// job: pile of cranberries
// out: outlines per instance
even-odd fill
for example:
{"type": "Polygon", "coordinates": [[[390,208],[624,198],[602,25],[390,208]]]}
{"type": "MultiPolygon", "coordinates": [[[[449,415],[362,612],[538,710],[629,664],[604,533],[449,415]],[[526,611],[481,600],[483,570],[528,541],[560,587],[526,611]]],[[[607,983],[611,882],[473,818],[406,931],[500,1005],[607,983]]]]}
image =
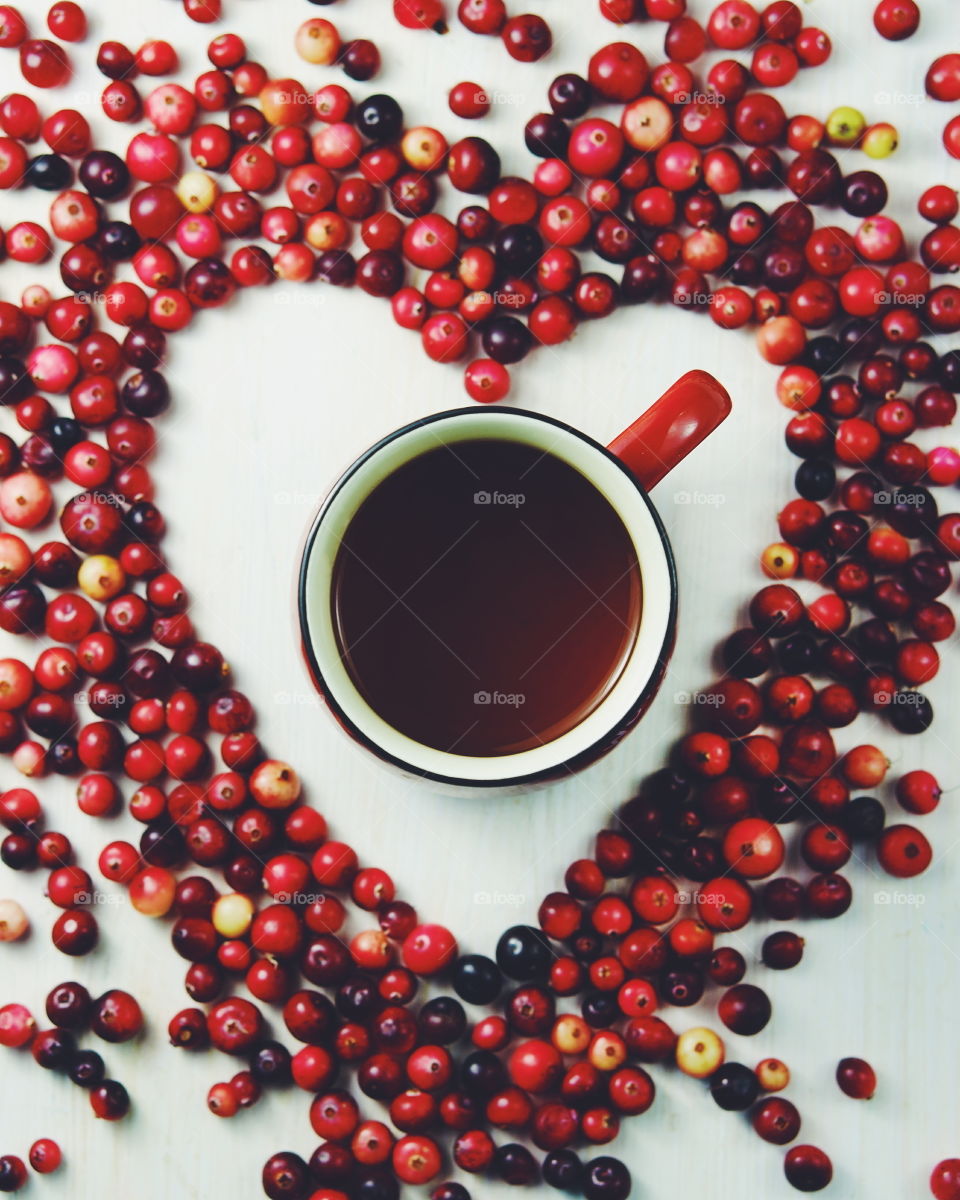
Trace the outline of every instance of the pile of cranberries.
{"type": "MultiPolygon", "coordinates": [[[[138,1036],[143,1028],[143,1016],[138,1002],[127,992],[113,988],[95,1000],[81,983],[69,981],[55,986],[45,999],[45,1013],[52,1026],[39,1032],[33,1014],[21,1004],[13,1003],[0,1008],[0,1045],[16,1049],[29,1048],[36,1063],[44,1069],[65,1074],[73,1083],[87,1091],[92,1111],[96,1117],[110,1121],[120,1120],[128,1113],[130,1105],[128,1093],[120,1082],[107,1078],[103,1058],[96,1050],[78,1048],[77,1038],[89,1031],[108,1043],[126,1042],[138,1036]]],[[[48,1166],[34,1166],[39,1171],[53,1171],[59,1164],[59,1150],[55,1161],[44,1153],[45,1141],[36,1145],[38,1162],[53,1162],[48,1166]]],[[[31,1150],[31,1164],[35,1156],[31,1150]]]]}
{"type": "MultiPolygon", "coordinates": [[[[460,0],[457,10],[458,21],[471,32],[483,35],[499,36],[508,53],[514,60],[524,63],[537,61],[546,55],[552,47],[552,35],[548,23],[539,15],[531,13],[509,16],[504,0],[460,0]]],[[[442,0],[392,0],[395,19],[406,28],[431,30],[442,33],[447,31],[445,6],[442,0]]]]}
{"type": "MultiPolygon", "coordinates": [[[[169,917],[191,1004],[169,1020],[170,1042],[189,1051],[214,1047],[242,1068],[209,1090],[208,1108],[225,1119],[255,1105],[266,1087],[295,1086],[310,1094],[309,1126],[321,1143],[308,1159],[284,1150],[263,1166],[263,1187],[270,1200],[391,1200],[403,1184],[433,1184],[432,1200],[466,1200],[463,1184],[438,1181],[448,1167],[615,1200],[631,1193],[630,1172],[606,1153],[583,1162],[574,1146],[604,1146],[654,1102],[657,1066],[673,1062],[775,1146],[796,1142],[801,1124],[784,1062],[729,1063],[722,1037],[704,1026],[676,1034],[660,1012],[715,998],[720,1025],[741,1036],[760,1033],[772,1007],[738,951],[717,941],[759,912],[779,921],[840,916],[853,902],[845,864],[868,852],[897,879],[921,874],[933,851],[915,824],[886,822],[887,757],[872,744],[839,749],[834,738],[864,710],[884,714],[899,733],[922,733],[934,714],[923,692],[956,625],[944,597],[960,550],[960,515],[940,512],[932,489],[959,481],[960,455],[944,446],[924,452],[910,436],[955,420],[960,358],[921,339],[960,329],[960,289],[932,278],[960,267],[956,194],[942,184],[926,189],[917,207],[932,227],[911,260],[876,172],[844,173],[829,147],[867,136],[855,110],[791,119],[770,92],[829,57],[830,41],[789,1],[722,0],[702,27],[679,0],[600,0],[601,15],[620,26],[644,16],[666,22],[665,62],[653,68],[628,40],[601,47],[584,75],[558,75],[524,139],[539,161],[531,179],[501,176],[499,156],[486,140],[408,126],[396,100],[270,76],[235,33],[216,36],[194,85],[136,83],[178,71],[178,53],[167,41],[100,45],[104,116],[132,127],[125,156],[97,149],[86,117],[14,94],[0,102],[0,185],[50,193],[48,223],[20,222],[3,235],[9,257],[38,265],[57,255],[62,295],[38,283],[0,306],[0,395],[26,439],[0,438],[0,629],[50,641],[33,663],[0,659],[0,749],[26,777],[75,776],[79,811],[96,820],[126,808],[141,834],[105,845],[97,867],[146,917],[169,917]],[[722,650],[724,675],[698,697],[696,726],[539,907],[539,925],[507,929],[491,957],[461,952],[449,929],[422,921],[382,869],[366,866],[303,798],[295,768],[266,754],[253,731],[255,713],[216,647],[196,637],[185,590],[160,553],[164,527],[147,465],[169,394],[162,372],[168,335],[245,288],[283,280],[353,285],[390,301],[393,315],[439,363],[464,360],[468,394],[487,403],[508,394],[511,365],[621,306],[665,299],[731,329],[756,324],[759,353],[777,367],[797,488],[760,563],[769,579],[722,650]],[[690,66],[710,46],[751,55],[716,63],[701,85],[690,66]],[[770,210],[737,194],[784,183],[795,198],[770,210]],[[443,181],[473,199],[453,219],[438,212],[443,181]],[[806,878],[782,875],[791,826],[806,878]],[[816,224],[819,206],[840,207],[859,227],[816,224]],[[274,1008],[295,1048],[269,1036],[263,1006],[274,1008]],[[590,114],[596,103],[619,107],[619,121],[590,114]],[[384,1110],[366,1117],[357,1094],[384,1110]]],[[[36,1061],[87,1088],[96,1116],[122,1118],[130,1100],[78,1033],[116,1043],[138,1035],[144,1019],[133,996],[64,983],[46,998],[47,1031],[18,1003],[0,1008],[0,1045],[31,1048],[36,1061]]],[[[81,957],[97,945],[93,882],[27,786],[0,794],[1,860],[13,870],[46,869],[57,949],[81,957]]],[[[23,77],[36,87],[59,87],[87,24],[79,5],[55,3],[39,40],[12,6],[0,6],[0,46],[18,50],[23,77]]],[[[551,48],[548,25],[532,14],[509,17],[501,0],[461,0],[461,25],[502,39],[514,59],[534,62],[551,48]]],[[[372,41],[343,42],[331,21],[312,17],[295,34],[299,57],[366,81],[380,66],[372,41]]],[[[785,1178],[803,1192],[827,1186],[833,1167],[821,1149],[794,1143],[784,1157],[785,1178]]],[[[896,781],[896,800],[911,817],[933,811],[941,791],[930,773],[910,770],[896,781]]],[[[881,0],[873,20],[883,37],[909,37],[920,19],[912,0],[881,0]]],[[[790,928],[763,941],[761,970],[797,967],[805,940],[790,928]]],[[[960,56],[946,54],[930,67],[926,88],[936,100],[960,99],[960,56]]],[[[395,0],[394,16],[409,28],[445,28],[444,6],[431,0],[395,0]]],[[[837,1084],[855,1099],[872,1096],[877,1079],[862,1058],[839,1063],[837,1084]]],[[[449,98],[457,116],[483,117],[483,89],[465,82],[449,98]]],[[[960,1197],[958,1160],[945,1160],[930,1179],[938,1200],[960,1197]]],[[[0,939],[23,936],[26,914],[3,902],[0,939]]],[[[0,1158],[0,1191],[22,1186],[23,1163],[0,1158]]],[[[183,0],[195,21],[216,20],[219,0],[183,0]]],[[[893,136],[875,126],[868,153],[893,136]]],[[[53,1142],[37,1161],[60,1162],[53,1142]]]]}

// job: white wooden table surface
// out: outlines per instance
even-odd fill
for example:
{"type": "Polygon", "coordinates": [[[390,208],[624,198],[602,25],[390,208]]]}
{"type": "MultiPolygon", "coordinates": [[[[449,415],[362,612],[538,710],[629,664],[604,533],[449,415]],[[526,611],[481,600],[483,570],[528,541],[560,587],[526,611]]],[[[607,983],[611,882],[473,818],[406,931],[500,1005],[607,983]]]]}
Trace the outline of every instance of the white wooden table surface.
{"type": "MultiPolygon", "coordinates": [[[[712,655],[761,581],[756,554],[776,536],[775,513],[791,495],[795,462],[782,443],[785,418],[772,390],[777,370],[760,361],[748,333],[723,333],[709,321],[659,306],[632,310],[580,331],[572,345],[538,353],[515,372],[514,400],[609,440],[684,370],[710,369],[730,388],[736,409],[725,427],[657,489],[656,498],[676,551],[681,583],[680,638],[661,694],[641,725],[612,755],[581,775],[531,795],[456,801],[383,771],[339,732],[317,703],[300,656],[292,601],[299,543],[321,495],[343,467],[377,437],[414,417],[463,403],[459,369],[429,363],[414,336],[393,325],[386,305],[355,291],[284,284],[203,315],[174,343],[168,373],[175,404],[159,425],[158,502],[168,520],[167,557],[191,591],[197,629],[220,645],[260,713],[259,732],[272,753],[295,764],[337,835],[358,845],[363,862],[384,866],[423,915],[451,925],[464,949],[488,952],[507,924],[534,921],[537,905],[644,774],[656,769],[689,716],[681,697],[710,680],[712,655]]],[[[920,1200],[933,1163],[960,1152],[960,1096],[956,1083],[960,916],[955,883],[959,829],[955,790],[923,824],[938,854],[928,875],[903,887],[881,875],[873,862],[850,866],[856,903],[844,920],[804,925],[807,947],[801,967],[783,974],[751,969],[775,1000],[774,1020],[756,1039],[728,1038],[729,1057],[753,1064],[770,1053],[785,1058],[795,1075],[790,1091],[805,1116],[801,1139],[823,1145],[835,1159],[835,1200],[920,1200]],[[847,1053],[868,1057],[881,1077],[878,1095],[869,1105],[846,1100],[832,1081],[836,1061],[847,1053]]],[[[166,1046],[165,1022],[186,1000],[167,925],[139,918],[110,884],[103,888],[101,949],[87,961],[62,958],[47,941],[55,911],[42,896],[42,878],[3,871],[0,894],[20,897],[36,923],[28,942],[0,948],[0,1003],[19,998],[40,1013],[46,990],[65,978],[131,989],[144,1003],[150,1034],[139,1044],[105,1049],[109,1069],[129,1085],[135,1112],[120,1127],[94,1121],[82,1092],[11,1051],[0,1054],[0,1153],[21,1153],[40,1135],[59,1139],[67,1162],[61,1176],[31,1179],[29,1195],[175,1200],[259,1197],[259,1166],[277,1148],[313,1149],[305,1095],[272,1094],[251,1113],[220,1122],[203,1107],[207,1087],[237,1069],[217,1055],[188,1056],[166,1046]]],[[[291,48],[295,25],[314,14],[336,19],[344,36],[372,35],[384,51],[383,75],[354,92],[392,91],[413,123],[436,124],[450,134],[481,133],[499,146],[507,172],[531,169],[521,132],[557,72],[584,69],[587,55],[619,33],[597,15],[595,0],[540,0],[555,33],[555,52],[541,65],[515,65],[496,41],[471,37],[457,25],[446,39],[400,29],[386,14],[388,0],[361,0],[319,9],[298,0],[224,0],[227,21],[203,28],[163,0],[90,2],[91,40],[71,53],[85,64],[62,100],[94,110],[102,81],[91,64],[99,40],[165,37],[177,44],[187,75],[206,68],[202,47],[215,32],[236,28],[269,69],[313,84],[343,76],[300,63],[291,48]],[[495,110],[483,123],[460,122],[445,109],[447,88],[467,77],[496,93],[495,110]]],[[[885,43],[871,27],[872,0],[812,0],[806,16],[834,39],[834,58],[825,68],[805,73],[784,95],[788,112],[824,115],[841,102],[899,126],[903,144],[880,168],[914,245],[916,195],[927,184],[960,181],[939,140],[952,108],[923,100],[923,73],[933,56],[957,47],[956,0],[924,0],[922,31],[906,44],[885,43]]],[[[712,1200],[793,1195],[781,1174],[781,1151],[758,1140],[743,1118],[721,1112],[693,1080],[658,1070],[658,1103],[610,1148],[631,1163],[637,1200],[680,1194],[712,1200]]],[[[883,730],[897,772],[923,765],[937,772],[947,790],[960,783],[955,697],[959,658],[954,645],[929,693],[940,714],[929,736],[909,743],[883,730]]],[[[76,812],[69,781],[54,779],[38,786],[52,825],[68,831],[88,867],[105,841],[139,831],[129,816],[99,825],[76,812]]],[[[38,195],[2,194],[0,225],[33,214],[38,195]]],[[[625,31],[657,62],[664,27],[652,23],[625,31]]],[[[880,728],[864,718],[837,738],[841,748],[872,739],[880,728]]],[[[0,92],[22,89],[10,51],[0,53],[0,92]]],[[[0,292],[13,297],[33,274],[6,263],[0,292]]],[[[125,131],[94,114],[97,141],[120,148],[125,131]]],[[[753,924],[735,940],[755,962],[765,926],[753,924]]],[[[663,1014],[679,1029],[711,1016],[697,1008],[663,1014]]],[[[847,171],[875,165],[856,151],[843,160],[847,171]]],[[[20,643],[3,635],[0,654],[21,654],[20,643]]],[[[27,0],[38,26],[47,0],[27,0]]],[[[485,1198],[499,1189],[479,1180],[472,1193],[485,1198]]]]}

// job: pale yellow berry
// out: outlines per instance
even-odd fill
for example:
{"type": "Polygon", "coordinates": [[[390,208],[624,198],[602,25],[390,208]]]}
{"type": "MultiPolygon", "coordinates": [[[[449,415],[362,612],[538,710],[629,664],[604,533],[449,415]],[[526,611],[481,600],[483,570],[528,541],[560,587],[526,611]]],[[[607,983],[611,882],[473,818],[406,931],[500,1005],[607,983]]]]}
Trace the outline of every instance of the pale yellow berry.
{"type": "Polygon", "coordinates": [[[250,778],[249,783],[251,793],[256,802],[262,807],[270,809],[285,809],[293,806],[299,798],[301,789],[300,781],[296,772],[289,764],[276,760],[266,760],[255,769],[250,778]]]}
{"type": "Polygon", "coordinates": [[[677,1066],[685,1073],[696,1078],[707,1078],[724,1062],[725,1052],[723,1041],[713,1030],[705,1027],[696,1027],[679,1034],[675,1054],[677,1066]]]}
{"type": "Polygon", "coordinates": [[[590,1027],[583,1018],[574,1014],[564,1014],[556,1020],[551,1035],[551,1039],[555,1048],[563,1054],[579,1054],[590,1044],[592,1033],[590,1027]]]}
{"type": "Polygon", "coordinates": [[[123,592],[126,582],[126,575],[120,563],[117,559],[107,555],[91,555],[83,561],[78,571],[78,584],[82,591],[93,600],[105,602],[123,592]]]}
{"type": "Polygon", "coordinates": [[[618,1033],[607,1031],[602,1031],[595,1034],[588,1049],[588,1058],[591,1064],[600,1071],[614,1071],[625,1063],[627,1056],[627,1047],[622,1037],[618,1033]]]}
{"type": "Polygon", "coordinates": [[[17,901],[10,899],[0,900],[0,942],[7,942],[16,941],[24,937],[29,930],[29,920],[24,910],[17,901]]]}
{"type": "Polygon", "coordinates": [[[182,176],[176,188],[177,195],[184,207],[191,213],[204,213],[212,207],[219,193],[219,187],[214,178],[204,172],[198,171],[188,171],[182,176]]]}
{"type": "Polygon", "coordinates": [[[775,1092],[783,1090],[790,1083],[790,1070],[781,1060],[774,1058],[766,1058],[759,1063],[755,1072],[761,1087],[764,1091],[775,1092]]]}
{"type": "Polygon", "coordinates": [[[332,65],[336,61],[341,45],[341,39],[335,26],[328,20],[321,18],[312,18],[302,23],[295,34],[295,48],[298,55],[307,62],[317,65],[332,65]]]}
{"type": "Polygon", "coordinates": [[[228,939],[241,938],[248,930],[252,922],[255,910],[254,904],[248,896],[238,893],[231,893],[220,897],[215,903],[212,912],[212,923],[219,934],[228,939]]]}

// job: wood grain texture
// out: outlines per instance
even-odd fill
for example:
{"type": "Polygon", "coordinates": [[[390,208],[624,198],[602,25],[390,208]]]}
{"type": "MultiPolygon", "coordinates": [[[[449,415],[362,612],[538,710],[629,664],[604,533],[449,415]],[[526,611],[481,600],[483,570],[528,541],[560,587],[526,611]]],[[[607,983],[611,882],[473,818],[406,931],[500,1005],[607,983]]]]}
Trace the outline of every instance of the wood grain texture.
{"type": "MultiPolygon", "coordinates": [[[[593,833],[664,755],[689,718],[688,696],[709,680],[711,655],[761,581],[756,554],[776,537],[775,512],[789,498],[795,464],[781,443],[785,415],[774,398],[775,369],[760,362],[748,333],[723,333],[706,318],[647,307],[580,330],[572,346],[540,352],[516,373],[516,401],[572,423],[608,441],[684,370],[713,370],[734,396],[734,414],[721,431],[657,488],[656,498],[675,548],[681,583],[680,637],[661,695],[638,729],[609,757],[581,775],[531,795],[457,801],[383,771],[346,740],[321,711],[300,657],[292,602],[299,546],[321,494],[353,457],[383,433],[419,415],[462,403],[460,371],[427,363],[414,336],[395,327],[383,302],[319,286],[278,286],[202,316],[172,350],[169,374],[175,405],[159,425],[158,502],[169,519],[168,560],[190,588],[197,628],[217,641],[259,707],[262,740],[301,771],[309,800],[326,812],[336,833],[360,847],[363,862],[384,866],[423,914],[451,925],[466,950],[489,951],[502,927],[534,919],[539,897],[559,885],[566,863],[589,852],[593,833]]],[[[752,1064],[772,1053],[790,1062],[806,1140],[822,1144],[835,1158],[834,1200],[912,1200],[926,1195],[926,1176],[937,1159],[960,1153],[955,1002],[960,934],[956,887],[958,822],[955,791],[924,824],[939,854],[931,871],[918,883],[896,888],[869,862],[854,864],[855,908],[843,921],[805,926],[807,952],[801,967],[783,975],[752,969],[774,998],[775,1019],[757,1039],[729,1038],[729,1056],[752,1064]],[[834,1063],[845,1054],[865,1055],[879,1070],[880,1092],[869,1105],[846,1100],[833,1084],[834,1063]]],[[[130,1086],[135,1114],[119,1128],[94,1121],[83,1094],[11,1051],[0,1056],[0,1151],[24,1154],[34,1137],[56,1136],[67,1160],[61,1176],[31,1182],[30,1195],[171,1200],[258,1197],[260,1163],[276,1148],[313,1148],[303,1095],[270,1095],[254,1113],[219,1122],[203,1108],[206,1088],[240,1067],[215,1055],[194,1058],[166,1047],[165,1022],[186,1000],[167,927],[138,918],[109,884],[102,895],[103,946],[88,962],[63,959],[48,946],[54,912],[42,896],[42,879],[4,873],[0,892],[22,898],[37,926],[29,943],[0,947],[0,1003],[19,998],[39,1012],[47,989],[64,978],[134,990],[149,1016],[149,1034],[140,1045],[105,1048],[109,1069],[130,1086]]],[[[545,0],[538,6],[554,26],[556,50],[546,63],[518,67],[497,44],[455,30],[445,39],[401,30],[385,15],[386,0],[365,0],[319,9],[298,1],[224,0],[229,19],[220,27],[198,27],[162,0],[100,0],[90,8],[91,40],[70,53],[83,63],[71,92],[48,99],[94,110],[102,82],[88,66],[100,39],[166,37],[179,47],[185,74],[205,69],[202,47],[221,28],[241,31],[254,57],[309,84],[342,78],[336,72],[300,67],[290,45],[296,23],[318,13],[336,19],[346,36],[375,36],[387,64],[381,79],[354,92],[394,91],[412,121],[487,137],[502,148],[505,172],[530,170],[521,130],[556,72],[583,69],[585,53],[620,35],[596,15],[595,0],[545,0]],[[478,126],[456,121],[445,109],[446,90],[463,77],[476,79],[496,96],[492,116],[478,126]]],[[[915,236],[914,201],[923,185],[959,179],[938,140],[950,107],[921,102],[923,72],[956,35],[954,0],[926,0],[921,34],[900,46],[883,42],[871,27],[872,0],[813,0],[805,14],[834,39],[832,63],[801,78],[783,97],[789,111],[823,115],[845,102],[900,127],[902,148],[881,166],[895,200],[892,210],[915,236]]],[[[697,1083],[660,1071],[658,1104],[611,1148],[633,1166],[638,1200],[680,1193],[718,1200],[744,1195],[787,1200],[778,1149],[759,1142],[743,1119],[718,1111],[697,1083]]],[[[930,735],[913,744],[883,732],[898,771],[928,765],[949,789],[960,783],[955,692],[959,655],[951,645],[942,673],[928,691],[941,713],[930,735]]],[[[96,822],[78,816],[69,780],[40,786],[51,825],[69,832],[89,868],[104,841],[137,832],[130,818],[96,822]]],[[[0,224],[34,214],[38,196],[2,195],[0,224]]],[[[655,62],[661,54],[661,25],[630,29],[655,62]]],[[[761,923],[732,938],[754,964],[765,929],[761,923]]],[[[837,737],[843,747],[870,740],[880,727],[866,719],[837,737]]],[[[5,263],[2,295],[17,296],[29,273],[5,263]]],[[[0,92],[22,88],[8,51],[0,59],[0,92]]],[[[666,1014],[679,1029],[711,1017],[706,1008],[666,1014]]],[[[125,130],[100,119],[96,138],[121,148],[125,130]]],[[[845,171],[874,165],[853,152],[843,158],[845,171]]],[[[501,1192],[482,1180],[472,1191],[484,1200],[501,1192]]],[[[0,654],[21,654],[18,642],[4,637],[0,654]]]]}

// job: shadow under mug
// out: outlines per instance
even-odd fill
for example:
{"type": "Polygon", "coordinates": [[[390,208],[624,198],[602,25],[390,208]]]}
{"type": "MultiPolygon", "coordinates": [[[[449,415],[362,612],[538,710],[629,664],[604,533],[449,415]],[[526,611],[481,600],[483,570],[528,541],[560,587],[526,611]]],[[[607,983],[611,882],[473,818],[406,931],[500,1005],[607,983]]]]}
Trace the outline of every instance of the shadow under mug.
{"type": "Polygon", "coordinates": [[[371,753],[405,772],[456,789],[523,787],[567,775],[590,763],[618,743],[646,711],[662,681],[676,633],[677,585],[672,550],[649,491],[727,417],[731,398],[719,382],[705,371],[690,371],[606,447],[554,418],[511,408],[462,408],[431,415],[389,434],[361,455],[336,483],[321,506],[306,539],[299,576],[298,607],[304,654],[315,684],[342,727],[371,753]],[[332,600],[335,561],[340,544],[357,511],[374,489],[402,465],[437,446],[478,439],[495,439],[524,443],[557,457],[582,474],[612,506],[632,540],[641,576],[643,604],[633,646],[622,672],[601,702],[571,729],[552,740],[529,749],[493,756],[464,756],[424,745],[390,726],[365,700],[346,669],[335,630],[332,600]]]}

